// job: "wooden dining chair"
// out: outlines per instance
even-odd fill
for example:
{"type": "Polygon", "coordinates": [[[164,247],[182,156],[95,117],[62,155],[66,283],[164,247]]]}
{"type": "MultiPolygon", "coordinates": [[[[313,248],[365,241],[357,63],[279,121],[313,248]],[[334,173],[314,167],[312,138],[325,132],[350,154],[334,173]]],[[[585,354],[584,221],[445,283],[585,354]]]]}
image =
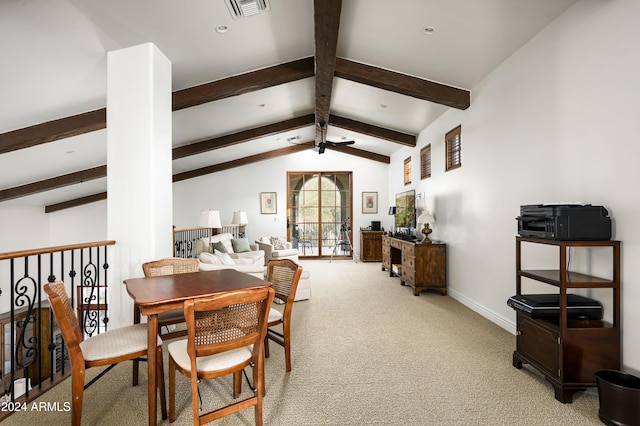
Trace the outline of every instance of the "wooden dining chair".
{"type": "MultiPolygon", "coordinates": [[[[198,272],[199,268],[199,260],[191,258],[174,258],[172,257],[144,263],[142,267],[145,277],[179,274],[185,273],[198,272]]],[[[186,336],[186,329],[177,329],[171,332],[169,326],[184,323],[184,317],[182,309],[178,309],[158,314],[158,328],[160,336],[165,340],[172,339],[177,337],[186,336]]],[[[140,323],[140,311],[134,306],[134,323],[140,323]]]]}
{"type": "Polygon", "coordinates": [[[184,312],[188,333],[188,338],[172,342],[168,345],[169,357],[169,422],[175,422],[175,374],[176,370],[191,379],[191,394],[194,425],[200,425],[254,406],[255,424],[262,425],[262,400],[264,393],[264,371],[263,342],[266,334],[267,316],[274,297],[274,289],[267,287],[229,291],[218,295],[189,300],[184,303],[184,312]],[[199,400],[198,383],[200,379],[211,379],[233,374],[233,396],[236,400],[240,395],[243,369],[250,365],[253,369],[253,396],[203,414],[199,412],[199,400]]]}
{"type": "MultiPolygon", "coordinates": [[[[48,296],[53,312],[67,347],[71,364],[72,386],[72,425],[80,426],[81,422],[84,391],[118,363],[129,360],[139,360],[147,355],[147,324],[139,324],[111,330],[85,338],[81,330],[73,308],[66,292],[64,283],[57,282],[44,285],[44,290],[48,296]],[[84,383],[86,368],[109,366],[87,384],[84,383]]],[[[162,415],[163,420],[167,418],[163,366],[159,361],[158,366],[158,384],[160,395],[162,415]]],[[[157,353],[158,359],[162,360],[162,340],[157,338],[157,353]]]]}
{"type": "Polygon", "coordinates": [[[281,300],[285,303],[283,311],[277,309],[272,307],[268,317],[268,327],[264,345],[265,351],[265,357],[269,357],[269,339],[284,347],[285,354],[286,372],[292,371],[291,360],[291,316],[298,284],[303,268],[292,260],[288,259],[282,259],[280,260],[270,260],[268,264],[267,275],[266,280],[271,283],[275,292],[275,298],[281,300]],[[282,334],[272,328],[282,324],[282,334]]]}
{"type": "MultiPolygon", "coordinates": [[[[197,272],[199,269],[199,260],[191,258],[181,258],[171,257],[144,263],[142,267],[145,277],[149,277],[197,272]]],[[[182,308],[170,311],[163,312],[158,315],[158,330],[159,336],[165,340],[186,336],[186,328],[177,328],[171,332],[171,326],[184,323],[185,322],[182,308]]],[[[133,366],[133,377],[132,382],[135,387],[138,383],[139,362],[134,361],[133,366]]],[[[141,315],[138,307],[134,305],[134,324],[139,324],[141,321],[141,315]]]]}

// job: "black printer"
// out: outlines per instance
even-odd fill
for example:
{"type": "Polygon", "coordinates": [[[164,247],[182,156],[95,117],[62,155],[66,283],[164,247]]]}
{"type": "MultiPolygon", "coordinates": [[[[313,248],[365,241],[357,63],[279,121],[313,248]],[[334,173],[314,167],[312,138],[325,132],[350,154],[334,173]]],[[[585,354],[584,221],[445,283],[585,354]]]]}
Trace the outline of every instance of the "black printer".
{"type": "MultiPolygon", "coordinates": [[[[560,308],[559,294],[530,294],[528,295],[514,295],[507,300],[507,305],[517,311],[523,312],[535,319],[550,319],[559,318],[560,308]]],[[[603,316],[603,305],[599,302],[593,299],[574,294],[566,294],[567,305],[566,310],[568,319],[584,319],[601,320],[603,316]]]]}
{"type": "Polygon", "coordinates": [[[590,204],[534,204],[532,205],[522,205],[520,209],[520,216],[516,218],[518,223],[518,235],[526,237],[560,240],[611,240],[611,220],[608,216],[608,212],[603,206],[594,206],[590,204]]]}

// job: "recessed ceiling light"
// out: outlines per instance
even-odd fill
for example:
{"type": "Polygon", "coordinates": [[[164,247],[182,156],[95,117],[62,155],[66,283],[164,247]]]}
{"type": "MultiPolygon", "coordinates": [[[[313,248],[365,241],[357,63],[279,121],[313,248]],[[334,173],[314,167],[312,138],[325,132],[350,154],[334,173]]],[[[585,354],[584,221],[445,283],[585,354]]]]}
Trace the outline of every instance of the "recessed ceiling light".
{"type": "Polygon", "coordinates": [[[431,26],[424,26],[422,30],[423,34],[430,35],[434,34],[435,32],[435,28],[431,26]]]}
{"type": "Polygon", "coordinates": [[[389,106],[385,104],[384,104],[380,104],[380,107],[383,109],[385,109],[389,106]]]}
{"type": "Polygon", "coordinates": [[[218,25],[215,30],[219,33],[221,34],[226,33],[229,29],[230,28],[226,25],[218,25]]]}
{"type": "Polygon", "coordinates": [[[69,150],[64,152],[66,153],[64,154],[72,154],[76,152],[73,150],[69,150]]]}
{"type": "Polygon", "coordinates": [[[264,108],[266,105],[266,103],[261,103],[259,104],[258,105],[259,108],[264,108]]]}

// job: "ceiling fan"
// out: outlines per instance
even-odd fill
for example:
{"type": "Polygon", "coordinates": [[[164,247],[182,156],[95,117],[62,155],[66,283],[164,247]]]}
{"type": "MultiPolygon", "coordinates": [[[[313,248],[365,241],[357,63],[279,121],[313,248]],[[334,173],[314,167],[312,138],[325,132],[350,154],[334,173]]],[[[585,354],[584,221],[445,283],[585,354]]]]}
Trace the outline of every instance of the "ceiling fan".
{"type": "Polygon", "coordinates": [[[322,122],[318,122],[317,125],[319,126],[320,134],[320,141],[317,146],[319,154],[323,154],[327,146],[336,147],[342,145],[351,145],[355,143],[355,140],[347,140],[338,142],[328,141],[326,139],[326,123],[322,122]]]}

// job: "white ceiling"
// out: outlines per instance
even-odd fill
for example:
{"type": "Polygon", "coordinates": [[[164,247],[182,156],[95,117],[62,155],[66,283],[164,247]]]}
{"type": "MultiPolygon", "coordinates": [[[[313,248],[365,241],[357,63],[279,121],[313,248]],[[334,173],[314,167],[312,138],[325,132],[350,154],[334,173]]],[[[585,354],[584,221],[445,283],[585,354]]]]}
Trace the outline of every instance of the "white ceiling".
{"type": "MultiPolygon", "coordinates": [[[[223,0],[4,0],[0,1],[0,133],[102,108],[106,105],[106,52],[152,41],[172,61],[173,91],[314,55],[313,0],[270,0],[271,11],[251,17],[233,20],[223,0]],[[222,35],[214,30],[220,24],[230,28],[222,35]]],[[[337,56],[471,91],[491,71],[576,1],[572,0],[343,0],[337,56]],[[429,36],[422,31],[426,25],[436,29],[429,36]]],[[[315,106],[313,77],[173,112],[173,145],[178,146],[313,113],[315,106]]],[[[106,130],[102,130],[0,155],[0,190],[106,164],[106,130]]],[[[446,111],[448,107],[334,77],[330,113],[415,135],[446,111]]],[[[174,174],[291,145],[288,139],[297,136],[300,142],[314,140],[313,126],[217,150],[174,161],[174,174]]],[[[15,202],[45,205],[106,191],[106,178],[1,203],[15,202]]],[[[402,146],[329,126],[327,135],[329,140],[356,139],[355,147],[389,156],[402,146]]]]}

